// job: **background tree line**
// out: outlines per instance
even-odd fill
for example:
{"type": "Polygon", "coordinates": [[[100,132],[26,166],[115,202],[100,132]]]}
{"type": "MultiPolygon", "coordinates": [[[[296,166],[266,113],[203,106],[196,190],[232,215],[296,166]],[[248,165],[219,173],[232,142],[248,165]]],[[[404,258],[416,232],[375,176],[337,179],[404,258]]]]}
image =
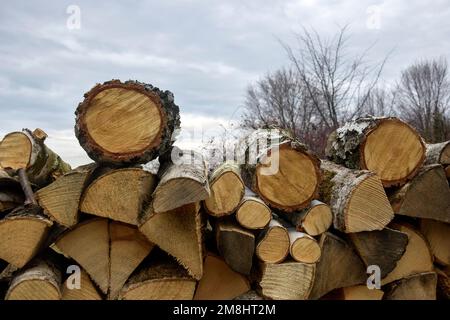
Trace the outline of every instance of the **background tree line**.
{"type": "Polygon", "coordinates": [[[291,64],[286,67],[268,74],[247,88],[241,124],[242,128],[253,129],[275,125],[289,130],[322,157],[328,134],[350,119],[368,114],[378,116],[396,116],[406,121],[416,128],[429,144],[450,139],[450,85],[447,60],[443,58],[420,60],[404,69],[395,83],[389,86],[381,84],[381,76],[387,57],[378,63],[370,63],[367,57],[370,47],[358,55],[349,51],[349,40],[347,26],[339,30],[333,38],[323,39],[316,31],[304,29],[297,37],[298,42],[296,46],[283,45],[288,54],[291,64]]]}

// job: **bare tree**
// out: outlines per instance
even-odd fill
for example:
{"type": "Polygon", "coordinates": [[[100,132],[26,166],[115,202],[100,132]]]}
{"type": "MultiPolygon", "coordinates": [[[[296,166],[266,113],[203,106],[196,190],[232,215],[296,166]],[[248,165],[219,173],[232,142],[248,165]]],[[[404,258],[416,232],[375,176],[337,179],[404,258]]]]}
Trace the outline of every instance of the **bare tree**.
{"type": "Polygon", "coordinates": [[[448,65],[445,58],[420,61],[407,68],[402,72],[400,80],[397,87],[398,103],[398,109],[402,117],[418,129],[421,134],[427,141],[431,143],[443,141],[450,138],[450,83],[448,75],[448,65]]]}
{"type": "Polygon", "coordinates": [[[290,46],[284,45],[292,62],[296,68],[301,80],[307,89],[308,97],[322,122],[330,131],[338,127],[344,122],[360,114],[379,78],[387,58],[378,64],[371,64],[367,62],[367,56],[371,46],[359,55],[350,55],[347,31],[347,27],[342,27],[331,39],[326,39],[320,36],[317,31],[304,28],[302,32],[297,35],[298,43],[298,48],[294,49],[290,46]]]}
{"type": "Polygon", "coordinates": [[[364,105],[361,108],[358,116],[370,115],[377,116],[394,116],[397,114],[396,109],[397,95],[397,91],[390,88],[377,87],[372,89],[367,98],[364,105]]]}

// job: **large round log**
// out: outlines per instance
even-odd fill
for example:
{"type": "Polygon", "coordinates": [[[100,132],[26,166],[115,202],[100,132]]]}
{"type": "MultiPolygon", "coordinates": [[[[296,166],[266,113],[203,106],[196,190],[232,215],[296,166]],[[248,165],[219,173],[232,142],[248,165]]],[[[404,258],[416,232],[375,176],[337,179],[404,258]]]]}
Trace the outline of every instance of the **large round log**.
{"type": "Polygon", "coordinates": [[[414,176],[423,164],[425,159],[425,145],[422,139],[416,131],[407,124],[396,118],[390,117],[379,118],[373,117],[366,117],[357,119],[344,125],[333,133],[329,137],[326,149],[326,154],[329,159],[337,163],[352,169],[366,169],[375,172],[380,178],[384,187],[394,186],[403,184],[414,176]]]}
{"type": "Polygon", "coordinates": [[[76,111],[76,118],[75,133],[81,145],[92,159],[98,162],[116,165],[135,163],[144,163],[148,162],[169,149],[173,142],[173,132],[180,128],[179,108],[174,102],[173,94],[169,91],[163,91],[149,84],[133,81],[122,82],[118,80],[112,80],[96,86],[86,93],[84,101],[80,103],[76,111]]]}

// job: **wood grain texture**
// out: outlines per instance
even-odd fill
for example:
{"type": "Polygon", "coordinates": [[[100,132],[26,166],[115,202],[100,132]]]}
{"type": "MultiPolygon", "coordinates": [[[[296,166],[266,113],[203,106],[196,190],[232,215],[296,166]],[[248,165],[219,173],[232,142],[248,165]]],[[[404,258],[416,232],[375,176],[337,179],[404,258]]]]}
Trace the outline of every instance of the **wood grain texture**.
{"type": "Polygon", "coordinates": [[[384,299],[387,300],[436,300],[437,276],[435,272],[429,272],[425,273],[421,273],[412,275],[393,282],[389,284],[383,288],[385,292],[384,299]]]}

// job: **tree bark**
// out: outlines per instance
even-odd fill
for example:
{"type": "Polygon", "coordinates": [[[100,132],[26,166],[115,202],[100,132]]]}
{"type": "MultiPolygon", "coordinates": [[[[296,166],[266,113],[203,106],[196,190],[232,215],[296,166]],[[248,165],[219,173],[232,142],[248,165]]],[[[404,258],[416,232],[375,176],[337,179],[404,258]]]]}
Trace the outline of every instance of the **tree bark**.
{"type": "Polygon", "coordinates": [[[426,165],[433,164],[440,164],[444,166],[449,165],[450,165],[450,141],[445,142],[433,144],[427,144],[426,147],[426,158],[425,163],[426,165]]]}

